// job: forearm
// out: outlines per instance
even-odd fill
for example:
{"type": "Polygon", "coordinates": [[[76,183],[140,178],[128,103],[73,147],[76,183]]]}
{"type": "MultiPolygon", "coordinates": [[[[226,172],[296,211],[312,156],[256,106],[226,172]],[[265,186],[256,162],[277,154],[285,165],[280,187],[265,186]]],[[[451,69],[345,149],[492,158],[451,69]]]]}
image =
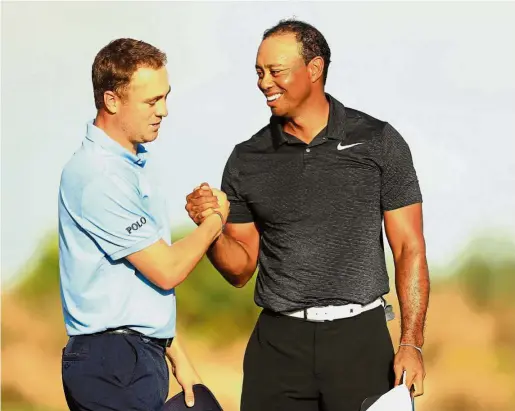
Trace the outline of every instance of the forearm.
{"type": "Polygon", "coordinates": [[[214,214],[209,217],[198,227],[190,234],[184,238],[174,243],[170,246],[171,250],[171,266],[169,272],[173,278],[174,286],[178,285],[186,278],[206,253],[209,247],[217,237],[221,230],[221,221],[218,215],[214,214]]]}
{"type": "Polygon", "coordinates": [[[395,262],[396,282],[396,288],[400,306],[401,316],[401,343],[411,344],[421,347],[424,342],[424,329],[429,297],[430,287],[428,268],[424,250],[403,250],[397,258],[395,262]]]}
{"type": "Polygon", "coordinates": [[[179,363],[186,361],[189,363],[189,359],[181,344],[179,338],[178,340],[177,335],[173,340],[171,346],[166,348],[166,355],[174,367],[179,363]]]}
{"type": "Polygon", "coordinates": [[[230,284],[236,287],[241,287],[245,285],[252,276],[258,263],[252,259],[243,244],[226,234],[222,234],[211,247],[207,253],[208,257],[214,266],[230,284]]]}

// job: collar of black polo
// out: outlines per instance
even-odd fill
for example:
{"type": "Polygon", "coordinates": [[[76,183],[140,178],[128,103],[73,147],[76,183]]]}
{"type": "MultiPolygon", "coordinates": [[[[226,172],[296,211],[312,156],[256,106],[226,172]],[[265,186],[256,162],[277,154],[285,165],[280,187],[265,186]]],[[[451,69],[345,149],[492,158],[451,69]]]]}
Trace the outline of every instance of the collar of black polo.
{"type": "MultiPolygon", "coordinates": [[[[346,117],[346,111],[343,104],[329,94],[325,93],[327,99],[330,105],[329,116],[326,133],[326,138],[333,140],[341,140],[344,136],[344,124],[346,117]]],[[[279,146],[285,143],[292,143],[291,139],[288,134],[283,131],[283,117],[273,116],[270,119],[270,127],[274,143],[279,146]]]]}

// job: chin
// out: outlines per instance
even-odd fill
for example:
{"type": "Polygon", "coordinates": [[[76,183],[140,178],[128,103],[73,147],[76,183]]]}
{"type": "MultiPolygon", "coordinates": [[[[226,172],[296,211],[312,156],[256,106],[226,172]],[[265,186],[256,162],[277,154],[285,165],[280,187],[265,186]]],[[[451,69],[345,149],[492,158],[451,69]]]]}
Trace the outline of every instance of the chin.
{"type": "Polygon", "coordinates": [[[155,133],[146,137],[144,143],[147,143],[152,142],[156,140],[158,136],[158,132],[155,132],[155,133]]]}
{"type": "Polygon", "coordinates": [[[286,117],[287,115],[287,114],[286,110],[282,109],[278,107],[271,107],[271,111],[274,116],[281,117],[286,117]]]}

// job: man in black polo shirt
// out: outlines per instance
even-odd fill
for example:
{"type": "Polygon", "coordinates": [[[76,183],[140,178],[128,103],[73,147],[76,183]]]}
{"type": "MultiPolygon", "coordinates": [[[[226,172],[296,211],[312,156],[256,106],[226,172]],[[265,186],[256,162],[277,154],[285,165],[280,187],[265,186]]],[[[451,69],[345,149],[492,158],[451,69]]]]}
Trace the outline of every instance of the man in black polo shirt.
{"type": "MultiPolygon", "coordinates": [[[[320,32],[306,23],[288,19],[265,32],[256,60],[259,88],[265,95],[272,112],[270,123],[250,139],[236,146],[227,163],[222,180],[222,188],[232,204],[226,229],[207,253],[214,266],[234,287],[242,287],[249,281],[259,263],[254,301],[263,309],[246,349],[241,411],[293,410],[298,411],[357,411],[365,398],[386,392],[401,381],[402,372],[406,370],[406,385],[414,387],[414,396],[423,394],[424,370],[422,356],[423,332],[429,292],[429,281],[422,227],[422,199],[408,144],[392,126],[361,112],[346,107],[323,90],[331,57],[329,46],[320,32]],[[394,256],[396,286],[401,309],[401,341],[396,355],[386,325],[382,296],[389,292],[382,233],[382,220],[394,256]]],[[[216,207],[216,199],[206,182],[187,197],[187,209],[194,222],[200,223],[210,207],[216,207]]]]}

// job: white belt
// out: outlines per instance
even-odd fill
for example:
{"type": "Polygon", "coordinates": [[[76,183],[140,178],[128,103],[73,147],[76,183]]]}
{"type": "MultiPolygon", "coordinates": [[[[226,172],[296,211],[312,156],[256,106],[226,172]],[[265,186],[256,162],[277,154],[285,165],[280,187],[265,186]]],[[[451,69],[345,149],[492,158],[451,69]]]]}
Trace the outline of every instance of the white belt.
{"type": "Polygon", "coordinates": [[[313,307],[291,312],[282,312],[283,315],[304,319],[308,321],[332,321],[336,319],[342,319],[356,316],[362,313],[380,306],[384,306],[382,297],[366,305],[354,304],[349,304],[337,306],[313,307]]]}

